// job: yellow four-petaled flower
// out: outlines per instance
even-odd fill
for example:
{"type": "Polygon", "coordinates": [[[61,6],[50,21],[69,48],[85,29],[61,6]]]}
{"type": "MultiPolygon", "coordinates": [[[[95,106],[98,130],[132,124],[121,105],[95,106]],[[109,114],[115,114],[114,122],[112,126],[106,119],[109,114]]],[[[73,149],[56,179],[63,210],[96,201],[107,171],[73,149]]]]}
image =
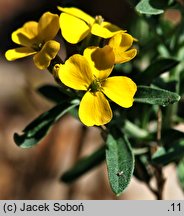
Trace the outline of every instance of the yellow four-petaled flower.
{"type": "Polygon", "coordinates": [[[42,16],[39,21],[40,22],[30,21],[26,23],[20,28],[19,29],[12,33],[12,40],[16,43],[22,46],[22,47],[17,48],[8,50],[5,55],[8,61],[9,60],[10,61],[35,54],[33,58],[34,60],[35,65],[41,70],[46,68],[50,65],[50,61],[56,56],[60,48],[60,44],[52,39],[55,37],[59,29],[59,17],[57,14],[53,14],[49,12],[45,12],[42,16]]]}
{"type": "Polygon", "coordinates": [[[67,8],[58,7],[58,9],[62,11],[64,13],[61,13],[60,18],[60,25],[63,37],[70,43],[75,44],[81,41],[87,36],[91,33],[92,34],[106,39],[110,38],[119,32],[126,32],[121,29],[115,25],[114,25],[109,22],[104,21],[102,17],[101,16],[97,16],[94,18],[81,10],[75,7],[67,8]]]}
{"type": "Polygon", "coordinates": [[[136,84],[129,78],[124,76],[120,76],[108,77],[111,73],[114,66],[115,59],[115,55],[113,49],[108,45],[102,48],[96,47],[90,47],[85,50],[83,55],[76,54],[72,56],[62,65],[60,67],[58,75],[61,81],[67,86],[76,90],[81,90],[86,91],[80,103],[79,112],[79,118],[85,125],[89,126],[98,125],[96,126],[107,124],[112,118],[112,112],[108,101],[105,96],[105,95],[110,99],[119,105],[125,108],[131,107],[133,103],[133,98],[135,93],[137,89],[136,84]]]}

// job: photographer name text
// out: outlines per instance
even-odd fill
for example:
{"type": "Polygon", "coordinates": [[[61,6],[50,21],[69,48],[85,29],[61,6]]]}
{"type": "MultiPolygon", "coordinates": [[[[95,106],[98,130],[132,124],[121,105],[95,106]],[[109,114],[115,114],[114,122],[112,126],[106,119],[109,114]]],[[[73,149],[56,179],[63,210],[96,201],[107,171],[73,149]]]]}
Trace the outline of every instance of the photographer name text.
{"type": "Polygon", "coordinates": [[[53,212],[51,211],[57,212],[61,211],[62,212],[84,212],[85,209],[83,203],[76,204],[68,203],[69,202],[64,203],[56,202],[52,204],[49,204],[45,202],[41,204],[31,204],[27,202],[23,202],[20,204],[19,205],[14,202],[10,203],[4,203],[3,208],[4,213],[13,212],[11,213],[22,212],[53,212]]]}

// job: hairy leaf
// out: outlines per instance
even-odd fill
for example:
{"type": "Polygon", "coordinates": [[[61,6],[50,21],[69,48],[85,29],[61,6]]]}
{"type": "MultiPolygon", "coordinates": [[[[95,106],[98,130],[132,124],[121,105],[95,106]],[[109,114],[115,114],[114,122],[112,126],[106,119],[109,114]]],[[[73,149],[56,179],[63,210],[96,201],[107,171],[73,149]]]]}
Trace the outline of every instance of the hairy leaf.
{"type": "Polygon", "coordinates": [[[184,139],[180,139],[176,141],[172,143],[173,144],[168,146],[170,147],[165,148],[164,146],[159,148],[153,155],[152,158],[152,162],[159,164],[165,165],[178,160],[182,158],[184,154],[184,139]]]}
{"type": "Polygon", "coordinates": [[[64,173],[61,177],[61,181],[66,182],[64,183],[69,183],[75,180],[93,168],[98,165],[103,161],[105,160],[105,146],[102,146],[96,151],[90,155],[85,157],[81,159],[69,170],[64,173]]]}
{"type": "Polygon", "coordinates": [[[120,195],[128,185],[130,181],[133,174],[134,166],[134,158],[131,147],[126,137],[119,138],[116,140],[112,135],[108,135],[107,142],[106,158],[108,173],[109,180],[112,190],[116,195],[120,195]]]}
{"type": "Polygon", "coordinates": [[[69,95],[71,99],[72,97],[73,96],[71,91],[66,89],[63,90],[61,87],[53,85],[45,85],[38,88],[38,92],[44,96],[46,98],[56,103],[64,103],[68,101],[68,97],[69,95]]]}
{"type": "Polygon", "coordinates": [[[23,130],[23,134],[20,134],[20,135],[16,133],[14,135],[14,139],[17,145],[23,148],[28,148],[32,147],[38,143],[47,133],[48,131],[55,122],[65,114],[72,109],[77,106],[78,106],[79,102],[80,101],[75,101],[73,104],[68,102],[69,103],[60,104],[56,106],[48,111],[42,114],[32,122],[23,130]]]}
{"type": "Polygon", "coordinates": [[[163,89],[155,88],[147,86],[138,86],[138,89],[136,93],[134,98],[136,103],[137,102],[150,104],[157,105],[166,106],[170,104],[172,104],[180,100],[180,96],[177,94],[173,92],[168,91],[163,89]]]}
{"type": "Polygon", "coordinates": [[[164,10],[157,7],[158,6],[154,4],[154,1],[150,0],[142,0],[137,4],[136,9],[139,13],[144,14],[156,15],[161,14],[165,11],[164,10]]]}

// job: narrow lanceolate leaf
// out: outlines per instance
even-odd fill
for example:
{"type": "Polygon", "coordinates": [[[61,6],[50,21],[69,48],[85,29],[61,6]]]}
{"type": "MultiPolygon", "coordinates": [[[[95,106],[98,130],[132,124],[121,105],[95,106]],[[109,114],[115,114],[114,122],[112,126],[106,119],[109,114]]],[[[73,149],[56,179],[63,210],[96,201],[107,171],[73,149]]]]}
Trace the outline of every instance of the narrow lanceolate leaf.
{"type": "Polygon", "coordinates": [[[136,156],[135,159],[135,163],[134,176],[141,181],[148,183],[149,183],[149,180],[150,182],[152,176],[151,175],[148,170],[148,167],[149,165],[147,160],[143,159],[143,156],[139,155],[140,156],[136,156]]]}
{"type": "Polygon", "coordinates": [[[156,8],[158,7],[152,4],[157,1],[146,0],[142,0],[137,4],[136,8],[137,12],[142,13],[140,14],[145,14],[156,15],[161,14],[165,11],[159,8],[156,8]]]}
{"type": "MultiPolygon", "coordinates": [[[[179,87],[179,91],[182,96],[184,93],[184,85],[182,85],[184,82],[184,70],[182,70],[179,77],[180,84],[179,87]]],[[[184,46],[183,49],[184,51],[184,46]]]]}
{"type": "Polygon", "coordinates": [[[182,139],[175,142],[168,148],[161,147],[153,154],[152,158],[152,162],[156,163],[157,164],[167,165],[168,164],[171,162],[173,162],[181,159],[184,155],[184,139],[182,139]]]}
{"type": "Polygon", "coordinates": [[[159,75],[163,74],[163,73],[168,71],[175,67],[177,64],[178,66],[179,61],[176,60],[171,58],[163,58],[154,62],[150,65],[148,67],[144,72],[137,74],[136,78],[135,76],[136,83],[141,83],[143,85],[148,85],[152,83],[153,79],[158,77],[159,75]]]}
{"type": "Polygon", "coordinates": [[[167,149],[172,148],[174,143],[178,142],[183,139],[184,139],[184,132],[171,128],[167,129],[162,130],[162,142],[163,146],[167,149]]]}
{"type": "Polygon", "coordinates": [[[145,129],[139,128],[139,127],[128,120],[126,120],[124,125],[124,129],[125,133],[131,137],[133,137],[137,139],[143,139],[147,137],[148,135],[148,131],[144,130],[145,129]]]}
{"type": "Polygon", "coordinates": [[[65,87],[64,91],[61,87],[53,85],[45,85],[38,88],[38,92],[44,96],[46,98],[56,103],[64,103],[68,101],[68,97],[69,95],[71,99],[73,95],[72,96],[71,90],[68,89],[68,91],[65,87]]]}
{"type": "Polygon", "coordinates": [[[119,137],[117,141],[112,135],[108,135],[107,142],[106,158],[108,173],[109,180],[112,190],[116,195],[120,195],[128,185],[130,181],[133,174],[134,166],[134,157],[132,151],[132,150],[128,141],[125,137],[120,138],[119,137]]]}
{"type": "Polygon", "coordinates": [[[14,136],[14,140],[18,146],[22,147],[23,148],[28,148],[32,147],[38,143],[47,133],[48,131],[55,122],[65,114],[72,109],[77,106],[78,106],[79,102],[77,101],[73,102],[75,103],[68,103],[60,104],[56,106],[48,111],[42,114],[32,122],[24,129],[22,134],[18,135],[20,134],[15,133],[14,136]]]}
{"type": "Polygon", "coordinates": [[[179,163],[177,167],[177,173],[180,185],[184,192],[184,157],[179,163]]]}
{"type": "Polygon", "coordinates": [[[163,89],[155,88],[147,86],[138,86],[138,89],[134,98],[135,102],[145,103],[150,104],[157,105],[166,106],[170,104],[172,104],[179,101],[180,100],[180,96],[177,94],[173,92],[168,91],[163,89]]]}
{"type": "Polygon", "coordinates": [[[102,146],[96,151],[90,155],[85,157],[81,159],[69,170],[64,173],[61,177],[61,181],[68,183],[72,182],[84,174],[89,171],[93,168],[98,165],[103,161],[105,160],[105,146],[102,146]]]}
{"type": "Polygon", "coordinates": [[[158,148],[158,149],[152,156],[152,162],[163,165],[169,164],[171,162],[177,162],[177,161],[182,159],[184,155],[184,133],[181,131],[174,129],[171,128],[169,129],[162,130],[161,138],[162,146],[163,147],[158,148]]]}

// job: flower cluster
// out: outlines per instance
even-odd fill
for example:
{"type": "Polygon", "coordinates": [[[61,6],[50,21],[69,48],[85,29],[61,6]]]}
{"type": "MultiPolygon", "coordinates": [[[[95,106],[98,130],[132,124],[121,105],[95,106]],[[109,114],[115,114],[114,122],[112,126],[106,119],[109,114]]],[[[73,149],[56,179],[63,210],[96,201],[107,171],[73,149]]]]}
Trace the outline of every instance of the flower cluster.
{"type": "Polygon", "coordinates": [[[24,24],[23,27],[19,28],[19,29],[12,33],[12,38],[13,42],[14,42],[22,46],[22,47],[17,48],[13,49],[7,51],[5,55],[7,59],[7,60],[11,61],[20,58],[35,54],[33,58],[34,60],[35,65],[40,69],[45,69],[50,65],[50,61],[56,56],[60,48],[60,44],[56,41],[52,40],[56,35],[58,33],[59,27],[59,19],[58,15],[50,13],[51,12],[47,12],[42,15],[42,16],[39,21],[40,22],[31,21],[24,24]]]}
{"type": "MultiPolygon", "coordinates": [[[[123,76],[111,76],[115,64],[119,64],[127,62],[134,58],[137,54],[137,50],[131,47],[134,41],[134,38],[124,30],[104,20],[101,16],[97,16],[94,18],[77,8],[66,8],[58,7],[59,10],[62,11],[61,15],[53,14],[49,12],[44,13],[38,22],[32,21],[26,23],[19,29],[12,33],[12,40],[16,43],[22,46],[7,51],[5,55],[7,59],[11,61],[20,58],[25,57],[30,55],[34,55],[33,59],[36,66],[42,70],[48,68],[56,57],[60,49],[60,44],[54,40],[60,28],[63,37],[68,43],[75,44],[80,43],[81,47],[84,40],[85,42],[85,46],[82,53],[71,55],[64,63],[56,62],[59,67],[57,71],[57,77],[62,83],[71,88],[77,90],[85,91],[84,95],[81,100],[79,108],[79,118],[85,125],[89,126],[98,125],[96,126],[107,124],[112,118],[112,111],[109,103],[108,98],[122,107],[127,108],[131,107],[133,103],[133,98],[137,89],[136,85],[130,78],[123,76]],[[99,44],[88,44],[87,42],[92,36],[98,38],[99,44]]],[[[52,75],[56,76],[56,72],[52,75]]]]}

